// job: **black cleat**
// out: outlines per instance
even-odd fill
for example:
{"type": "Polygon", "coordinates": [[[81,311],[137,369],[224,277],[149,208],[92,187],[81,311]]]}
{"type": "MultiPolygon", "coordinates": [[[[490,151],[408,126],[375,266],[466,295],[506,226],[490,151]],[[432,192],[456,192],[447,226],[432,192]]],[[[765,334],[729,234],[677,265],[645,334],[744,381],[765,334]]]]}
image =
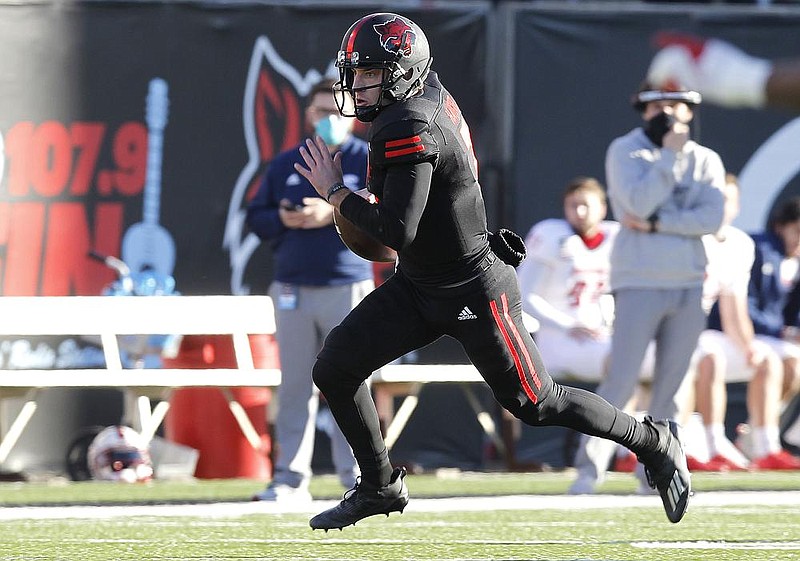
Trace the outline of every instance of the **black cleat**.
{"type": "Polygon", "coordinates": [[[388,517],[389,513],[395,511],[402,512],[408,503],[408,490],[403,480],[407,473],[404,467],[394,468],[389,484],[384,487],[378,488],[370,487],[360,482],[346,492],[343,499],[338,505],[315,516],[310,521],[310,528],[315,529],[324,529],[327,533],[329,529],[341,529],[346,526],[353,525],[360,520],[373,515],[384,514],[388,517]]]}
{"type": "Polygon", "coordinates": [[[676,422],[664,420],[655,421],[648,415],[643,422],[653,428],[659,433],[659,441],[657,450],[638,456],[639,461],[644,464],[648,483],[651,487],[659,492],[668,519],[673,523],[679,522],[687,511],[689,498],[692,494],[691,487],[691,478],[682,444],[678,435],[678,426],[676,422]]]}

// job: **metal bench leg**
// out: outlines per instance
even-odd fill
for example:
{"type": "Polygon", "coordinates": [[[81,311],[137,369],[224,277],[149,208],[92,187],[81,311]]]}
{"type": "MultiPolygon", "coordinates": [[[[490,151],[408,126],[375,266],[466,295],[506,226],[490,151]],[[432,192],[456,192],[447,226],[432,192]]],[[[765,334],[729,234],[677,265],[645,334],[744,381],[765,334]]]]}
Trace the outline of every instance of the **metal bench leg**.
{"type": "Polygon", "coordinates": [[[505,444],[502,439],[497,433],[496,426],[490,414],[485,409],[475,395],[471,387],[467,384],[460,384],[463,391],[470,406],[475,413],[478,421],[484,431],[492,440],[499,453],[506,454],[506,449],[505,444]]]}
{"type": "Polygon", "coordinates": [[[418,403],[418,395],[422,384],[416,383],[411,386],[409,394],[404,400],[389,424],[386,430],[385,443],[388,451],[390,451],[397,440],[418,403]]]}
{"type": "Polygon", "coordinates": [[[260,436],[250,420],[249,416],[241,405],[235,398],[229,387],[220,388],[228,402],[229,408],[237,421],[244,436],[255,450],[260,451],[263,449],[263,442],[260,436]]]}
{"type": "Polygon", "coordinates": [[[26,394],[26,401],[8,430],[0,445],[0,464],[3,464],[12,450],[37,408],[36,397],[38,391],[35,387],[26,394]]]}
{"type": "Polygon", "coordinates": [[[169,409],[170,405],[169,401],[167,397],[157,403],[155,407],[150,412],[150,406],[151,402],[149,397],[141,396],[141,400],[146,400],[146,407],[148,416],[146,422],[142,419],[142,426],[141,435],[149,442],[154,437],[156,432],[163,421],[169,409]]]}

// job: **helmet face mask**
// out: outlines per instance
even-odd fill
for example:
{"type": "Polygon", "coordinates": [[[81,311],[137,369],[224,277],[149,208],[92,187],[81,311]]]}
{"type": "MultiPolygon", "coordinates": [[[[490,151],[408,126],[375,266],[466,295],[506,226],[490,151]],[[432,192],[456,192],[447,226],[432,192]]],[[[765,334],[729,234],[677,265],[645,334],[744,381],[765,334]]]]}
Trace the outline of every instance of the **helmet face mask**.
{"type": "Polygon", "coordinates": [[[374,117],[367,119],[362,118],[372,113],[377,114],[378,110],[383,106],[388,104],[386,85],[386,70],[381,68],[382,78],[380,82],[370,85],[356,88],[353,86],[355,78],[355,69],[349,68],[340,68],[340,80],[334,84],[333,88],[335,101],[341,115],[347,117],[355,117],[363,121],[371,121],[374,117]],[[376,103],[368,106],[357,106],[355,100],[356,93],[365,92],[379,87],[381,90],[377,98],[376,103]]]}
{"type": "Polygon", "coordinates": [[[432,63],[428,41],[421,29],[409,19],[391,13],[377,13],[363,17],[352,25],[345,34],[336,61],[340,77],[333,89],[341,115],[354,116],[364,122],[372,121],[384,106],[403,100],[419,91],[432,63]],[[381,69],[383,79],[377,84],[364,87],[354,88],[356,68],[381,69]],[[380,94],[376,102],[368,106],[355,104],[356,93],[380,86],[380,94]],[[354,106],[352,113],[346,113],[348,95],[354,106]]]}

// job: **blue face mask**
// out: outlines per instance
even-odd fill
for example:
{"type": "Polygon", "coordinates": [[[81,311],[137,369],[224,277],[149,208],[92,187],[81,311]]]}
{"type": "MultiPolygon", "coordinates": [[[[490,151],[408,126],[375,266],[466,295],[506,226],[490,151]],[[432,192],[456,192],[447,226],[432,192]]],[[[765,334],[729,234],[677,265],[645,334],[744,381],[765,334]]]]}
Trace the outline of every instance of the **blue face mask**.
{"type": "Polygon", "coordinates": [[[349,137],[351,123],[350,119],[337,115],[330,115],[318,121],[315,125],[315,133],[321,137],[328,146],[337,146],[343,143],[349,137]]]}

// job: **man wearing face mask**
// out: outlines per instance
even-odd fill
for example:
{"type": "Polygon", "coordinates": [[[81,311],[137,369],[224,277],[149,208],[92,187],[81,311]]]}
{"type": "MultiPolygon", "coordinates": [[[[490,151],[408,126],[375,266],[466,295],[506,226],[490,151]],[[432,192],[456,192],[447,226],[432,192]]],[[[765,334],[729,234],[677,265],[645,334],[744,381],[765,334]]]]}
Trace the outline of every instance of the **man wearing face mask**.
{"type": "MultiPolygon", "coordinates": [[[[677,87],[654,88],[645,82],[632,99],[633,106],[641,115],[645,123],[611,142],[606,155],[606,177],[612,210],[622,225],[611,254],[610,284],[615,304],[615,316],[607,376],[596,391],[614,406],[623,406],[633,394],[647,347],[654,340],[656,350],[649,414],[656,418],[675,419],[678,409],[678,393],[689,369],[690,359],[707,320],[701,304],[706,258],[702,236],[716,232],[723,221],[725,172],[720,155],[690,139],[690,126],[696,106],[701,102],[700,94],[677,87]]],[[[591,493],[603,479],[614,449],[613,443],[595,438],[583,438],[576,457],[578,476],[570,490],[574,494],[591,493]]]]}
{"type": "MultiPolygon", "coordinates": [[[[302,160],[296,146],[276,156],[269,166],[258,191],[248,206],[247,220],[249,227],[263,240],[271,244],[274,262],[274,277],[269,292],[276,310],[276,335],[282,372],[282,382],[277,392],[278,408],[275,424],[277,454],[273,479],[266,489],[253,496],[253,500],[262,500],[294,503],[311,501],[309,486],[319,394],[312,380],[312,366],[325,337],[374,286],[372,264],[355,255],[341,242],[333,223],[333,209],[293,167],[302,160]]],[[[351,134],[355,119],[340,116],[332,92],[333,80],[324,80],[311,89],[305,114],[306,126],[324,140],[331,153],[341,152],[345,184],[354,191],[366,183],[367,143],[351,134]]],[[[330,428],[333,463],[340,481],[346,489],[355,485],[358,470],[350,447],[336,424],[331,421],[330,428]]]]}

